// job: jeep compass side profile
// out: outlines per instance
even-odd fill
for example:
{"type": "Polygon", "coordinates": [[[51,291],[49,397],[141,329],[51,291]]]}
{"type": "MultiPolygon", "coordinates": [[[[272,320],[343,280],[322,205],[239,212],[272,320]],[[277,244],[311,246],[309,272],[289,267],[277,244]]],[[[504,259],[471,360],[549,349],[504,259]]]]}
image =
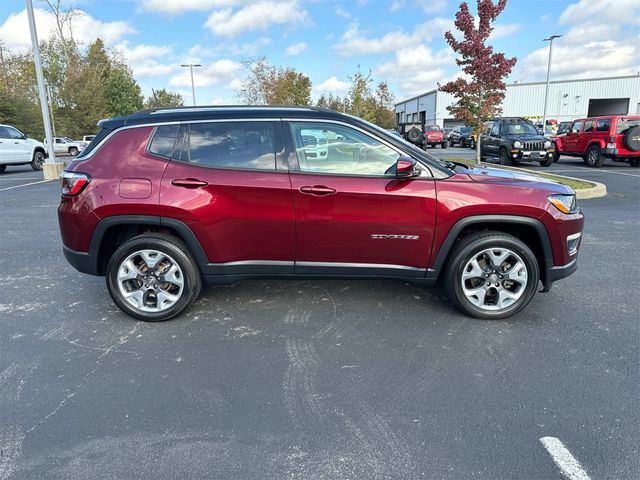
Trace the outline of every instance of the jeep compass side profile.
{"type": "Polygon", "coordinates": [[[141,320],[158,321],[176,316],[198,297],[202,283],[223,284],[250,278],[387,278],[429,285],[439,280],[455,305],[470,316],[483,319],[505,318],[525,308],[541,285],[546,292],[554,282],[575,272],[584,219],[571,188],[536,177],[489,168],[473,168],[441,161],[384,130],[355,117],[317,108],[233,107],[184,107],[171,109],[154,109],[100,122],[98,137],[63,171],[59,221],[65,257],[79,272],[106,277],[107,288],[116,304],[126,313],[141,320]]]}

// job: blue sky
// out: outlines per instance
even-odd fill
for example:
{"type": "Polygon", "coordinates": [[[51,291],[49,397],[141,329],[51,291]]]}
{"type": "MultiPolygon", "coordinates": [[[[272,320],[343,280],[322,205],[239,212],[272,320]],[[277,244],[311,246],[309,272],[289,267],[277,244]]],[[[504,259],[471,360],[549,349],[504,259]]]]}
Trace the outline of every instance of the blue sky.
{"type": "MultiPolygon", "coordinates": [[[[460,0],[112,0],[80,0],[63,5],[77,7],[81,13],[74,18],[74,37],[85,44],[100,36],[130,65],[145,94],[149,94],[152,88],[168,88],[181,93],[190,105],[191,95],[188,73],[180,64],[194,62],[204,65],[195,71],[197,104],[234,103],[236,86],[243,75],[240,62],[246,58],[264,54],[272,64],[292,67],[312,78],[315,98],[324,92],[344,94],[349,77],[359,66],[362,71],[371,70],[375,80],[388,80],[397,100],[434,88],[436,84],[452,78],[458,73],[453,54],[443,39],[443,32],[451,28],[460,0]]],[[[497,50],[518,58],[518,63],[509,80],[534,81],[543,79],[546,72],[547,51],[541,38],[556,33],[565,35],[555,45],[553,75],[557,78],[573,78],[635,74],[640,70],[640,0],[509,0],[507,7],[497,21],[492,43],[497,50]]],[[[27,48],[30,42],[23,0],[1,0],[0,5],[0,38],[6,48],[16,50],[27,48]]],[[[43,2],[34,0],[40,38],[49,36],[54,23],[43,2]]],[[[471,9],[475,10],[475,1],[470,0],[471,9]]]]}

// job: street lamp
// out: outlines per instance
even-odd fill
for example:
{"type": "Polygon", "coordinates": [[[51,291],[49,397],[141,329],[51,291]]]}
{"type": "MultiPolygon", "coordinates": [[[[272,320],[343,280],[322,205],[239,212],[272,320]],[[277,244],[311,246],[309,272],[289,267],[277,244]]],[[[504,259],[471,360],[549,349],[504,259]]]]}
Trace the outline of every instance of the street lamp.
{"type": "Polygon", "coordinates": [[[191,82],[192,90],[193,105],[195,106],[196,104],[195,89],[194,85],[193,68],[196,67],[200,67],[203,65],[199,64],[182,64],[179,66],[184,67],[189,67],[190,71],[191,82]]]}
{"type": "Polygon", "coordinates": [[[545,94],[544,100],[543,123],[543,135],[546,128],[546,122],[548,102],[548,95],[550,80],[550,71],[552,59],[553,40],[561,37],[563,35],[559,35],[555,34],[543,39],[543,41],[549,41],[548,67],[547,72],[545,94]]]}

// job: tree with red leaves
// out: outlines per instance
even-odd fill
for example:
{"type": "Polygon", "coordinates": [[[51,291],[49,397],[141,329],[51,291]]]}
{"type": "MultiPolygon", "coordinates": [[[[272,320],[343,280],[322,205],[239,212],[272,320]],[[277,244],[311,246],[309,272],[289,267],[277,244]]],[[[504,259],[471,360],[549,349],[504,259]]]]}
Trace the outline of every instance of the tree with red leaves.
{"type": "Polygon", "coordinates": [[[477,24],[466,2],[461,3],[455,18],[455,26],[463,35],[464,39],[459,42],[449,30],[445,34],[445,39],[454,51],[461,56],[455,61],[462,69],[464,76],[439,87],[441,91],[452,94],[456,101],[447,109],[455,118],[474,128],[477,133],[476,152],[476,162],[480,164],[480,134],[483,123],[500,114],[506,87],[504,78],[510,74],[517,60],[516,58],[507,59],[503,53],[495,53],[492,46],[485,44],[493,29],[492,24],[506,6],[507,0],[499,0],[497,4],[490,0],[477,0],[478,14],[477,24]]]}

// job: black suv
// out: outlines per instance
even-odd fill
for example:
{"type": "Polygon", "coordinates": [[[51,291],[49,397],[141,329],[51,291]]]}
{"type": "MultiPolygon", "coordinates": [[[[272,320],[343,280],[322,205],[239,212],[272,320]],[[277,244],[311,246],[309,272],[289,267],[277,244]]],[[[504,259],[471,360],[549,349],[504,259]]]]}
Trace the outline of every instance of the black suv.
{"type": "Polygon", "coordinates": [[[555,151],[554,143],[540,134],[532,123],[522,118],[500,118],[486,123],[481,138],[481,158],[494,157],[499,159],[499,164],[508,165],[521,161],[538,161],[541,166],[548,167],[552,165],[555,151]]]}

